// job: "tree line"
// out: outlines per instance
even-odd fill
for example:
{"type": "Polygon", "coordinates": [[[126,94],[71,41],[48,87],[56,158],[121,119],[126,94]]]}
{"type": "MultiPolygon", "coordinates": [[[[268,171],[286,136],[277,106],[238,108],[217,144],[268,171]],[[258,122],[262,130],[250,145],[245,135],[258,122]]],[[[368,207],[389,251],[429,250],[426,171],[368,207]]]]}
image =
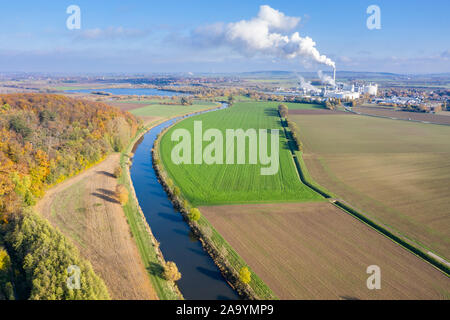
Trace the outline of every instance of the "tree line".
{"type": "Polygon", "coordinates": [[[282,122],[283,122],[282,125],[288,127],[290,131],[290,136],[295,145],[295,150],[300,151],[302,151],[303,147],[303,145],[298,135],[299,129],[296,123],[292,121],[288,118],[288,109],[287,105],[281,103],[278,107],[278,112],[282,122]]]}
{"type": "MultiPolygon", "coordinates": [[[[2,225],[5,243],[10,249],[12,256],[14,275],[14,289],[16,297],[20,299],[45,300],[104,300],[110,298],[103,280],[96,275],[90,263],[86,260],[81,258],[77,249],[63,234],[53,227],[44,219],[29,209],[25,209],[21,215],[14,216],[8,225],[2,225]],[[70,287],[68,281],[75,286],[70,287]]],[[[7,289],[12,290],[11,283],[7,289]]]]}

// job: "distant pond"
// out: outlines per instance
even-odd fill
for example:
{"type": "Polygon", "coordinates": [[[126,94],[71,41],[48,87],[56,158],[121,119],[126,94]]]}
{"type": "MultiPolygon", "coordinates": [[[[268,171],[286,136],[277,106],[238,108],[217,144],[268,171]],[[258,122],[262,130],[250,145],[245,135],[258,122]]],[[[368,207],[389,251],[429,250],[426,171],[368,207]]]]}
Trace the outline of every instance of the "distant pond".
{"type": "Polygon", "coordinates": [[[128,95],[151,96],[172,96],[187,95],[187,94],[151,88],[100,88],[98,89],[83,89],[65,90],[65,92],[70,93],[83,93],[104,92],[109,93],[115,95],[128,95]]]}

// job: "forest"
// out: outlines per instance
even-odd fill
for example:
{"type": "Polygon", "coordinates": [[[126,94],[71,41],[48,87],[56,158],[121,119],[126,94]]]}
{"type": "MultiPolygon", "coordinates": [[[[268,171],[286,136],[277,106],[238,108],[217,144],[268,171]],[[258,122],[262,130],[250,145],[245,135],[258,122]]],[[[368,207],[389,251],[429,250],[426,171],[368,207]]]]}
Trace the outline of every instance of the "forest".
{"type": "Polygon", "coordinates": [[[46,188],[62,181],[99,162],[110,152],[122,150],[131,137],[135,135],[139,124],[134,116],[102,103],[78,100],[62,96],[41,94],[10,94],[0,96],[0,207],[3,220],[23,207],[33,205],[37,199],[42,196],[46,188]]]}
{"type": "Polygon", "coordinates": [[[86,101],[50,94],[20,94],[0,94],[0,241],[2,266],[0,266],[0,287],[3,297],[14,296],[22,298],[43,299],[107,298],[108,294],[102,281],[96,277],[92,269],[87,262],[78,257],[78,251],[61,233],[34,213],[30,209],[48,188],[78,173],[103,160],[109,153],[121,151],[135,134],[141,124],[133,115],[102,103],[86,101]],[[93,291],[74,294],[55,286],[60,279],[67,278],[67,268],[69,261],[85,270],[86,281],[93,291]],[[8,279],[7,274],[12,274],[14,279],[8,279]]]}

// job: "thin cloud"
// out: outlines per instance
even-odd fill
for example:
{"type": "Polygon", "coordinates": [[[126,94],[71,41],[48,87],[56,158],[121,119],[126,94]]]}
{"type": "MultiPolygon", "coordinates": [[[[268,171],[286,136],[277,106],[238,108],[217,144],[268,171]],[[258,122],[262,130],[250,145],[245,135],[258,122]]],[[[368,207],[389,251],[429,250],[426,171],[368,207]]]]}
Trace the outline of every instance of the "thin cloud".
{"type": "Polygon", "coordinates": [[[120,39],[131,38],[144,37],[148,35],[149,31],[145,30],[128,28],[120,27],[108,27],[103,29],[101,28],[88,29],[84,30],[80,30],[76,37],[77,39],[88,40],[107,40],[120,39]]]}

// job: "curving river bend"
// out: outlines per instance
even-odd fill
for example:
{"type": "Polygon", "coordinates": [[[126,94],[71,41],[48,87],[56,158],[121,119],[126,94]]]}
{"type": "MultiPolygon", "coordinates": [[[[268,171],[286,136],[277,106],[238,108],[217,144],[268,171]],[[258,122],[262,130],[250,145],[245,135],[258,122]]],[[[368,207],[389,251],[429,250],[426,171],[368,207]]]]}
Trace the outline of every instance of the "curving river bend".
{"type": "MultiPolygon", "coordinates": [[[[203,249],[199,240],[192,236],[189,225],[183,220],[182,215],[174,209],[170,200],[158,180],[152,165],[151,150],[158,134],[163,130],[181,118],[181,117],[164,122],[153,128],[145,134],[135,148],[132,166],[130,170],[132,180],[140,206],[155,237],[160,243],[160,247],[166,261],[174,261],[183,277],[177,282],[179,288],[186,299],[199,299],[212,300],[239,299],[238,295],[227,283],[209,255],[203,249]]],[[[227,107],[224,103],[220,108],[197,113],[185,117],[188,117],[206,112],[210,112],[227,107]]]]}

